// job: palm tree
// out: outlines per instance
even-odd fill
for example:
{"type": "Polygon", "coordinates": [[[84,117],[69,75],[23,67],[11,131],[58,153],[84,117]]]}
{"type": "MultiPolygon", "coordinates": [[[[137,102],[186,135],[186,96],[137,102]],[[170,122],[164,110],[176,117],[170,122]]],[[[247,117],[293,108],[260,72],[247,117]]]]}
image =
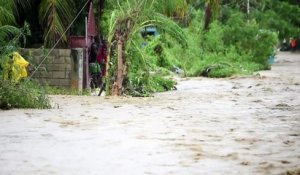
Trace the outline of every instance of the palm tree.
{"type": "Polygon", "coordinates": [[[3,48],[6,44],[7,46],[8,41],[18,41],[16,40],[18,38],[19,40],[19,37],[17,37],[17,38],[13,40],[10,39],[16,37],[14,36],[23,36],[23,34],[21,30],[13,26],[9,25],[3,25],[5,26],[0,26],[0,38],[3,38],[0,41],[0,53],[2,49],[2,46],[3,48]]]}
{"type": "Polygon", "coordinates": [[[70,23],[74,17],[74,9],[75,9],[73,0],[42,0],[40,5],[39,14],[39,19],[40,23],[43,28],[44,32],[44,40],[46,41],[43,43],[47,46],[53,46],[60,38],[62,35],[62,43],[66,43],[67,41],[67,36],[65,35],[65,31],[70,23]]]}
{"type": "Polygon", "coordinates": [[[0,39],[1,37],[0,44],[0,51],[2,51],[2,49],[12,37],[16,36],[21,34],[21,30],[13,26],[16,22],[14,15],[15,8],[15,4],[10,0],[4,0],[0,1],[0,39]]]}
{"type": "MultiPolygon", "coordinates": [[[[39,23],[43,29],[44,37],[44,41],[45,46],[49,47],[54,45],[58,40],[62,36],[63,37],[61,43],[62,44],[67,42],[67,37],[64,32],[65,32],[72,19],[73,19],[77,10],[74,4],[75,0],[43,0],[39,1],[29,0],[0,0],[0,26],[6,25],[10,25],[17,26],[16,20],[19,16],[20,10],[28,11],[29,10],[33,10],[31,4],[34,3],[39,3],[39,23]]],[[[81,0],[83,2],[87,1],[81,0]]]]}
{"type": "MultiPolygon", "coordinates": [[[[154,25],[159,28],[168,33],[178,40],[184,45],[186,42],[185,38],[181,29],[177,24],[165,16],[155,11],[155,0],[129,0],[121,2],[117,0],[118,8],[112,12],[109,27],[109,31],[108,38],[109,48],[108,53],[115,52],[117,55],[117,59],[116,72],[108,73],[106,79],[109,80],[113,77],[114,81],[112,85],[107,80],[107,85],[106,87],[108,94],[115,95],[122,95],[123,91],[123,87],[124,81],[128,73],[128,63],[130,59],[127,55],[127,49],[131,47],[133,42],[134,35],[140,32],[145,27],[154,25]],[[109,46],[115,45],[115,47],[111,47],[109,46]]],[[[111,54],[109,54],[108,63],[110,62],[110,59],[114,59],[114,57],[110,56],[111,54]]],[[[109,63],[106,68],[109,69],[109,63]]]]}

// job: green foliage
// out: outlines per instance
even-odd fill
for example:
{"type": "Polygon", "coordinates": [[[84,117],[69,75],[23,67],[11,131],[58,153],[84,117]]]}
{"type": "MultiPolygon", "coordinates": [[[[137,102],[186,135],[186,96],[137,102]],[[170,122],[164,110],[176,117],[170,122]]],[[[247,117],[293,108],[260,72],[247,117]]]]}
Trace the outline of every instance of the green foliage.
{"type": "Polygon", "coordinates": [[[188,49],[183,49],[177,44],[171,40],[167,39],[170,43],[164,48],[164,52],[172,54],[165,54],[165,56],[174,58],[178,61],[172,61],[175,65],[184,69],[186,77],[187,76],[227,77],[237,74],[251,74],[252,72],[264,69],[268,69],[270,66],[267,61],[269,56],[274,55],[275,47],[277,43],[277,34],[268,30],[260,29],[259,25],[254,21],[247,22],[244,14],[237,12],[233,12],[226,21],[222,24],[216,21],[210,25],[210,30],[202,32],[201,28],[202,24],[199,20],[203,14],[200,10],[193,15],[195,16],[185,34],[187,37],[188,45],[188,49]]]}
{"type": "Polygon", "coordinates": [[[171,37],[167,37],[169,36],[167,35],[162,34],[162,35],[156,37],[152,37],[150,36],[144,41],[147,45],[143,48],[144,54],[146,54],[150,63],[150,67],[154,68],[152,70],[159,68],[165,68],[171,70],[173,67],[175,59],[174,58],[173,54],[168,52],[166,49],[166,44],[169,44],[162,41],[167,40],[169,40],[173,42],[177,42],[171,37]]]}
{"type": "Polygon", "coordinates": [[[153,77],[152,75],[149,84],[150,82],[151,91],[149,92],[162,92],[171,90],[175,89],[176,82],[173,80],[169,78],[163,77],[159,75],[154,75],[153,77]]]}
{"type": "Polygon", "coordinates": [[[176,82],[170,78],[164,77],[160,75],[146,75],[142,76],[137,74],[131,74],[130,76],[130,80],[127,85],[125,90],[125,94],[131,95],[134,96],[142,96],[146,97],[147,96],[151,96],[152,93],[158,92],[162,92],[171,90],[175,89],[176,82]]]}
{"type": "Polygon", "coordinates": [[[44,33],[45,45],[50,47],[54,45],[59,39],[62,35],[63,37],[61,42],[66,43],[67,39],[67,37],[64,33],[67,27],[71,22],[72,18],[73,19],[74,14],[73,8],[74,10],[74,2],[69,0],[42,0],[40,6],[39,15],[40,23],[44,30],[44,33]]]}
{"type": "Polygon", "coordinates": [[[104,36],[108,36],[109,30],[108,32],[109,28],[109,24],[111,15],[111,10],[107,9],[104,9],[104,12],[102,16],[102,20],[100,21],[99,22],[100,30],[102,35],[104,36]]]}
{"type": "Polygon", "coordinates": [[[170,90],[175,88],[175,81],[169,78],[172,62],[165,57],[164,51],[156,48],[161,47],[162,50],[163,48],[161,41],[161,36],[157,37],[150,37],[146,40],[148,44],[144,47],[142,47],[142,43],[145,42],[141,37],[141,35],[137,35],[134,40],[133,46],[126,52],[130,57],[130,61],[128,62],[129,70],[128,79],[125,85],[125,94],[135,96],[151,96],[152,93],[165,91],[170,90]]]}
{"type": "MultiPolygon", "coordinates": [[[[2,38],[2,40],[0,40],[0,57],[1,57],[8,54],[8,53],[12,53],[14,51],[21,45],[25,45],[26,41],[26,36],[31,35],[31,33],[29,29],[29,26],[26,22],[22,28],[20,28],[20,29],[10,25],[0,26],[0,38],[2,38]]],[[[0,62],[1,64],[1,59],[0,62]]]]}
{"type": "MultiPolygon", "coordinates": [[[[142,1],[131,0],[127,1],[117,1],[117,8],[112,11],[108,24],[109,24],[108,31],[108,41],[109,45],[113,45],[113,47],[109,47],[110,59],[111,64],[108,72],[106,88],[108,94],[112,88],[112,84],[118,84],[118,77],[125,76],[125,81],[122,86],[126,88],[132,84],[131,82],[142,82],[146,86],[150,83],[151,76],[146,76],[136,81],[132,75],[144,75],[143,73],[149,74],[149,71],[155,71],[155,64],[149,64],[151,63],[158,62],[163,65],[171,67],[172,64],[169,64],[168,60],[163,59],[163,53],[159,54],[155,54],[147,53],[140,48],[142,45],[141,34],[141,30],[149,26],[155,26],[162,33],[166,33],[180,43],[182,47],[186,47],[187,44],[181,27],[172,20],[161,14],[156,12],[154,8],[156,1],[152,0],[149,1],[145,0],[142,1]],[[117,54],[117,50],[116,43],[122,43],[122,51],[118,50],[119,53],[122,52],[122,56],[125,61],[123,61],[130,75],[127,75],[127,70],[125,70],[125,75],[118,70],[117,66],[119,65],[116,59],[120,59],[117,54]],[[157,61],[153,60],[149,62],[150,58],[155,58],[157,61]]],[[[158,53],[159,47],[157,44],[154,49],[158,53]]]]}
{"type": "Polygon", "coordinates": [[[268,29],[274,31],[279,32],[279,37],[280,39],[298,36],[300,32],[300,21],[299,17],[300,13],[300,6],[291,1],[289,3],[285,0],[279,0],[275,1],[266,1],[266,6],[264,9],[260,10],[255,10],[253,14],[253,15],[259,23],[260,27],[268,29]]]}
{"type": "Polygon", "coordinates": [[[243,54],[246,53],[252,56],[251,61],[261,64],[264,68],[268,68],[267,60],[269,56],[274,55],[275,47],[278,41],[276,33],[265,29],[260,29],[259,25],[254,21],[246,22],[242,14],[240,13],[235,13],[227,22],[224,28],[224,41],[226,45],[231,45],[235,46],[239,54],[243,54]]]}
{"type": "MultiPolygon", "coordinates": [[[[300,27],[299,29],[300,22],[299,18],[300,12],[300,5],[299,1],[291,0],[256,0],[254,1],[250,1],[250,13],[249,18],[253,20],[257,21],[260,28],[267,29],[278,33],[280,39],[298,36],[300,32],[300,27]]],[[[247,1],[243,0],[223,0],[222,5],[223,3],[223,18],[228,18],[228,13],[231,9],[231,13],[235,13],[236,11],[243,12],[245,15],[247,12],[247,1]]]]}
{"type": "Polygon", "coordinates": [[[14,5],[13,1],[9,0],[1,0],[0,3],[0,26],[9,25],[15,24],[14,10],[14,6],[12,5],[14,5]]]}
{"type": "MultiPolygon", "coordinates": [[[[165,77],[169,75],[173,75],[173,71],[178,68],[183,70],[185,76],[227,77],[238,74],[250,74],[256,71],[271,68],[267,61],[269,56],[274,55],[275,47],[277,43],[277,33],[273,32],[262,27],[262,25],[255,20],[248,20],[248,16],[244,13],[240,12],[244,3],[243,1],[239,1],[240,5],[233,9],[231,4],[226,5],[226,14],[222,13],[222,22],[215,21],[210,24],[209,30],[203,31],[203,23],[204,11],[192,9],[189,12],[191,19],[187,28],[181,28],[177,25],[170,25],[172,21],[166,20],[163,15],[146,11],[144,18],[149,20],[138,27],[133,29],[128,38],[128,44],[124,53],[128,59],[128,76],[125,84],[126,92],[130,94],[147,94],[170,88],[161,88],[164,86],[157,86],[159,80],[152,77],[165,77]],[[143,40],[139,34],[140,29],[150,24],[157,26],[160,36],[155,38],[150,37],[143,40]],[[148,18],[149,13],[156,18],[148,18]],[[146,47],[142,47],[143,42],[147,43],[146,47]]],[[[122,3],[119,3],[123,10],[113,12],[110,19],[109,31],[117,31],[118,18],[124,20],[128,13],[122,3]]],[[[158,8],[158,11],[162,11],[167,15],[172,16],[172,14],[168,14],[173,8],[167,9],[173,5],[158,8]]],[[[265,9],[264,5],[259,6],[259,3],[251,3],[252,6],[257,6],[257,10],[261,11],[265,9]]],[[[112,55],[112,65],[116,65],[116,55],[115,51],[112,55]]],[[[216,7],[221,3],[218,1],[210,1],[216,7]]],[[[194,7],[205,4],[199,2],[192,4],[194,7]]],[[[116,68],[112,66],[112,73],[115,77],[116,68]]],[[[114,35],[110,35],[109,39],[113,39],[114,35]]],[[[108,33],[115,34],[113,32],[108,33]]]]}
{"type": "Polygon", "coordinates": [[[7,25],[3,25],[5,26],[0,26],[0,38],[3,40],[0,40],[0,47],[4,47],[10,39],[14,36],[18,35],[22,35],[22,32],[17,28],[13,26],[7,25]]]}
{"type": "Polygon", "coordinates": [[[185,26],[188,25],[189,21],[190,21],[189,10],[190,10],[188,1],[182,0],[156,0],[155,7],[156,11],[167,16],[171,18],[177,22],[185,26]],[[162,5],[163,4],[165,5],[162,5]]]}
{"type": "Polygon", "coordinates": [[[0,108],[2,109],[17,108],[37,108],[41,109],[50,108],[50,103],[48,98],[45,94],[45,92],[41,86],[39,84],[32,81],[22,81],[18,83],[17,83],[7,80],[0,79],[0,108]]]}
{"type": "Polygon", "coordinates": [[[22,43],[22,39],[25,46],[26,36],[30,34],[27,23],[25,23],[24,27],[20,29],[8,25],[2,26],[0,28],[0,36],[4,38],[0,41],[0,79],[4,79],[5,77],[5,73],[8,72],[9,66],[6,66],[11,63],[11,54],[19,49],[19,47],[22,43]]]}
{"type": "MultiPolygon", "coordinates": [[[[21,37],[31,33],[28,30],[28,26],[24,25],[26,26],[22,29],[18,30],[13,27],[11,29],[16,30],[17,35],[13,35],[14,33],[10,31],[8,38],[12,40],[5,45],[5,42],[0,45],[0,105],[0,109],[19,108],[51,108],[49,100],[45,93],[44,89],[37,83],[29,80],[30,79],[18,81],[9,78],[6,73],[10,71],[10,65],[12,62],[11,54],[19,48],[20,41],[20,37],[21,37]]],[[[3,27],[7,27],[7,30],[11,28],[7,26],[1,26],[3,27]]],[[[4,28],[0,28],[0,35],[2,30],[4,28]]],[[[22,71],[17,68],[16,71],[22,71]]]]}
{"type": "MultiPolygon", "coordinates": [[[[128,0],[124,1],[118,0],[106,0],[105,5],[105,10],[100,22],[102,34],[108,38],[109,66],[107,84],[107,93],[116,79],[117,69],[116,35],[121,33],[123,45],[123,53],[125,64],[128,68],[128,74],[125,78],[124,86],[128,94],[146,95],[163,90],[171,89],[174,83],[164,78],[173,74],[174,67],[183,69],[185,76],[227,77],[236,74],[249,74],[262,69],[268,69],[270,65],[267,62],[268,57],[274,54],[274,47],[277,43],[277,34],[281,38],[298,35],[300,31],[299,27],[299,6],[290,1],[282,0],[258,0],[250,2],[250,16],[247,16],[246,1],[240,0],[208,0],[204,1],[198,0],[128,0]],[[143,39],[140,35],[141,29],[148,26],[156,26],[160,33],[160,37],[147,39],[147,46],[142,48],[143,39]],[[203,30],[205,3],[210,4],[210,9],[215,20],[205,32],[203,30]],[[186,23],[180,27],[176,22],[186,23]],[[222,21],[217,21],[219,14],[222,21]]],[[[46,41],[50,46],[60,37],[66,26],[74,16],[74,12],[79,9],[84,2],[83,0],[77,1],[70,0],[66,1],[58,0],[53,1],[42,0],[40,7],[40,24],[45,27],[44,36],[49,37],[46,41]]],[[[13,24],[15,20],[12,15],[14,5],[9,0],[3,0],[0,4],[0,22],[13,24]]],[[[0,42],[1,46],[19,31],[0,29],[0,36],[4,36],[5,42],[0,42]]],[[[26,1],[16,0],[17,4],[22,4],[26,1]]]]}
{"type": "Polygon", "coordinates": [[[218,18],[220,13],[221,1],[219,0],[206,0],[206,3],[209,4],[209,5],[211,9],[213,14],[213,18],[216,19],[218,18]]]}
{"type": "Polygon", "coordinates": [[[17,82],[13,80],[9,79],[6,78],[5,73],[6,72],[7,72],[8,67],[3,65],[7,65],[7,62],[11,59],[6,55],[2,55],[0,58],[0,67],[1,65],[0,74],[0,109],[19,108],[50,108],[50,105],[48,97],[44,94],[46,94],[42,86],[35,82],[27,80],[22,80],[17,82]]]}

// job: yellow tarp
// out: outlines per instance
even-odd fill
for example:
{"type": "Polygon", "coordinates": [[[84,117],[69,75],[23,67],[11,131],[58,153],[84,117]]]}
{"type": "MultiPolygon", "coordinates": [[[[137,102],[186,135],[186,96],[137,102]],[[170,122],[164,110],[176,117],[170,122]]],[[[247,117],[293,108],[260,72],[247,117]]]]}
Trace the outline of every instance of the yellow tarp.
{"type": "MultiPolygon", "coordinates": [[[[21,78],[26,78],[28,76],[26,68],[29,64],[18,52],[13,52],[12,57],[13,61],[12,64],[7,64],[7,66],[11,68],[11,73],[12,79],[17,81],[21,78]]],[[[6,78],[8,79],[8,71],[6,74],[6,78]]]]}

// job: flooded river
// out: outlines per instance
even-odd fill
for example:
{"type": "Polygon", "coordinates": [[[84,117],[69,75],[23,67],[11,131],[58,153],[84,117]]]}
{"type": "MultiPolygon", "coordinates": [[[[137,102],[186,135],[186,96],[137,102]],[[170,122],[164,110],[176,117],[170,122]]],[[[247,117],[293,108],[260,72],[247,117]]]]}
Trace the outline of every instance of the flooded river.
{"type": "Polygon", "coordinates": [[[218,175],[244,175],[295,174],[300,173],[300,54],[279,53],[271,71],[258,72],[255,76],[220,79],[196,78],[178,79],[177,90],[164,93],[160,93],[148,98],[80,96],[51,96],[52,103],[55,108],[48,110],[16,110],[0,111],[0,175],[144,175],[205,175],[209,174],[218,175]]]}

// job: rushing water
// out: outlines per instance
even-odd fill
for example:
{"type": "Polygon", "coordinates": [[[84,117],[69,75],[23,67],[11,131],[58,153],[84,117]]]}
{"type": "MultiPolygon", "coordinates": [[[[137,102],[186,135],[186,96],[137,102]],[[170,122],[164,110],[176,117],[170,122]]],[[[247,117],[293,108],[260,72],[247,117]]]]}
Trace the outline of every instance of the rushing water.
{"type": "Polygon", "coordinates": [[[136,98],[124,97],[120,98],[89,96],[51,96],[55,109],[45,110],[18,110],[0,111],[0,174],[7,175],[47,174],[68,175],[152,175],[168,175],[231,174],[280,174],[294,170],[300,170],[300,68],[300,54],[280,53],[271,71],[260,72],[257,76],[220,79],[194,78],[178,79],[179,83],[176,91],[161,93],[149,98],[136,98]]]}

